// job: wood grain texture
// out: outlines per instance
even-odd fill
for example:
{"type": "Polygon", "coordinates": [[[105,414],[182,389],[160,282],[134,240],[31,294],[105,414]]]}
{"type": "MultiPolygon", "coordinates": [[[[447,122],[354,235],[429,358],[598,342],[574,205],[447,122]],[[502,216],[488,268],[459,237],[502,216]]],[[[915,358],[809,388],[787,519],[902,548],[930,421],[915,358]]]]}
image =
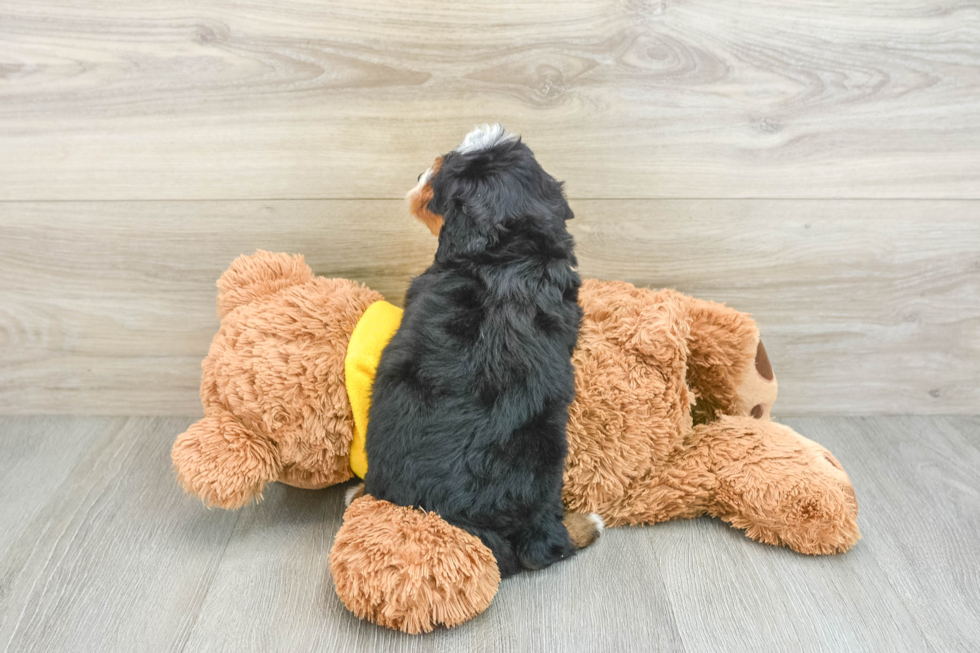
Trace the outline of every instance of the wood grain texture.
{"type": "Polygon", "coordinates": [[[892,588],[905,604],[932,651],[971,651],[980,647],[980,589],[980,533],[980,417],[936,418],[912,416],[885,420],[867,418],[788,421],[815,441],[839,442],[848,462],[843,462],[857,488],[864,538],[859,546],[868,545],[892,588]],[[971,606],[973,617],[961,612],[963,606],[971,606]]]}
{"type": "MultiPolygon", "coordinates": [[[[980,408],[980,203],[970,201],[582,200],[573,202],[581,274],[585,276],[625,280],[651,287],[674,287],[696,296],[724,302],[756,315],[780,380],[779,414],[863,414],[877,412],[974,413],[980,408]]],[[[399,304],[410,278],[431,263],[436,241],[409,217],[401,201],[273,201],[265,202],[80,202],[0,203],[0,413],[168,414],[197,412],[200,363],[217,328],[214,282],[235,256],[261,248],[304,253],[315,272],[361,280],[399,304]]]]}
{"type": "Polygon", "coordinates": [[[102,427],[103,432],[88,438],[85,454],[68,474],[60,475],[48,456],[34,455],[29,460],[36,480],[25,482],[4,498],[5,503],[28,500],[40,482],[53,474],[59,485],[0,560],[0,578],[5,579],[0,637],[5,651],[89,650],[93,651],[180,650],[194,624],[239,513],[210,512],[178,490],[170,468],[169,450],[173,437],[193,421],[187,418],[131,419],[120,425],[118,418],[102,419],[64,419],[40,433],[26,429],[2,433],[0,444],[4,454],[36,439],[62,448],[102,427]]]}
{"type": "Polygon", "coordinates": [[[852,477],[861,507],[862,541],[847,555],[813,558],[752,542],[720,521],[704,519],[608,530],[596,545],[570,561],[505,581],[487,612],[463,626],[422,636],[406,636],[359,621],[343,608],[333,591],[326,558],[343,511],[343,487],[307,492],[275,484],[266,489],[265,501],[236,513],[207,510],[176,487],[166,459],[173,436],[188,424],[187,418],[5,418],[0,418],[0,466],[12,458],[24,478],[60,478],[56,490],[34,498],[35,483],[4,484],[0,518],[33,501],[40,507],[0,556],[0,649],[7,651],[259,651],[284,650],[448,652],[591,651],[736,651],[975,651],[980,643],[980,520],[980,417],[798,418],[787,423],[831,449],[852,477]],[[60,442],[69,452],[63,457],[54,452],[60,442]]]}
{"type": "Polygon", "coordinates": [[[434,254],[435,242],[423,228],[408,221],[403,203],[242,202],[138,203],[40,203],[29,205],[0,203],[0,270],[0,361],[1,412],[47,412],[105,414],[158,414],[199,412],[200,363],[217,328],[215,281],[236,256],[259,248],[303,253],[316,272],[365,281],[399,304],[410,276],[423,270],[434,254]]]}
{"type": "Polygon", "coordinates": [[[757,197],[853,197],[978,198],[980,173],[980,23],[975,5],[952,0],[744,2],[613,0],[513,3],[490,1],[425,6],[398,0],[319,2],[311,0],[136,3],[6,0],[0,17],[0,199],[150,199],[399,198],[435,156],[455,146],[472,124],[498,120],[524,134],[550,171],[567,182],[572,198],[757,197]]]}
{"type": "Polygon", "coordinates": [[[30,544],[44,527],[49,503],[61,493],[65,479],[77,466],[91,448],[104,437],[116,433],[122,428],[125,418],[108,418],[84,420],[60,417],[41,418],[3,418],[0,422],[0,646],[0,650],[14,650],[9,647],[10,636],[21,621],[25,607],[22,602],[29,588],[37,582],[36,569],[29,569],[26,563],[34,553],[30,544]]]}
{"type": "MultiPolygon", "coordinates": [[[[721,651],[795,650],[810,651],[972,651],[980,644],[980,625],[973,616],[979,608],[980,547],[980,418],[915,417],[877,418],[803,418],[786,420],[796,430],[828,447],[851,475],[860,505],[859,523],[864,537],[851,552],[842,556],[809,558],[779,548],[753,546],[738,532],[715,520],[665,523],[674,537],[667,552],[660,546],[658,561],[675,614],[691,616],[678,621],[687,650],[721,651]]],[[[661,525],[645,529],[660,534],[661,525]]]]}

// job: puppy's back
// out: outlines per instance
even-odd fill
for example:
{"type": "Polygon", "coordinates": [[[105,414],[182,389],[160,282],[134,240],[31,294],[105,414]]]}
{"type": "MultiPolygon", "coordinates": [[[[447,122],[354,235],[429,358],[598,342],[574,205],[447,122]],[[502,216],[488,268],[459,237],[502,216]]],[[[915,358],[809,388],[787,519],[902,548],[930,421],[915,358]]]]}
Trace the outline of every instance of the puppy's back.
{"type": "Polygon", "coordinates": [[[561,482],[566,446],[567,407],[574,395],[574,374],[570,359],[581,315],[576,296],[580,285],[571,238],[564,225],[572,216],[559,183],[541,169],[530,150],[518,139],[494,134],[479,141],[489,147],[463,147],[441,158],[423,181],[431,197],[424,209],[439,218],[439,248],[432,266],[410,284],[402,326],[384,351],[377,373],[367,438],[368,468],[365,491],[378,498],[435,511],[451,522],[480,536],[494,551],[504,575],[522,567],[547,565],[575,549],[562,523],[561,482]]]}

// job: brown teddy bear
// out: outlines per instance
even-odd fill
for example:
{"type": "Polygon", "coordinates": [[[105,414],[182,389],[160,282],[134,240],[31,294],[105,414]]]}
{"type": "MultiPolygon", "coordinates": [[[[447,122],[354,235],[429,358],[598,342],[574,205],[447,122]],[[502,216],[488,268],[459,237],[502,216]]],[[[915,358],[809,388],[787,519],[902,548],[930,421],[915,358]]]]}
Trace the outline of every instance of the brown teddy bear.
{"type": "MultiPolygon", "coordinates": [[[[599,513],[609,527],[712,514],[743,530],[752,539],[809,554],[846,552],[859,539],[856,497],[847,474],[828,450],[769,418],[778,387],[754,321],[744,313],[669,290],[651,291],[624,282],[585,280],[579,294],[584,316],[575,353],[576,398],[570,409],[564,499],[569,510],[599,513]]],[[[323,488],[365,472],[364,439],[374,365],[398,324],[400,311],[367,287],[347,280],[315,277],[302,257],[262,252],[238,258],[218,281],[220,329],[203,364],[201,395],[205,416],[175,440],[172,456],[180,485],[212,506],[236,509],[259,497],[266,483],[277,481],[304,488],[323,488]]],[[[351,502],[331,552],[330,563],[338,595],[356,615],[395,629],[415,633],[465,622],[489,606],[500,577],[492,555],[479,539],[431,514],[362,496],[351,502]]]]}

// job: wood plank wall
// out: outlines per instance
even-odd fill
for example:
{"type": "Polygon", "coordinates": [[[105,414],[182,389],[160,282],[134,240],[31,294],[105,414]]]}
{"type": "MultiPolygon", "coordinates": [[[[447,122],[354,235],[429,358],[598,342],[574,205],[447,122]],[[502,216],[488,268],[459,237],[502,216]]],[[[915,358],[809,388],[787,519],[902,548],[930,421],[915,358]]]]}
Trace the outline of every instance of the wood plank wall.
{"type": "Polygon", "coordinates": [[[303,252],[317,273],[361,279],[398,303],[409,279],[430,261],[435,243],[407,214],[401,198],[434,156],[452,148],[474,124],[495,120],[522,134],[548,170],[567,182],[583,275],[678,289],[752,312],[758,319],[781,382],[776,414],[980,412],[980,10],[975,4],[943,1],[853,2],[838,0],[711,2],[618,1],[417,3],[400,0],[343,0],[99,2],[5,0],[0,7],[0,413],[197,414],[199,363],[215,330],[214,280],[236,255],[259,248],[303,252]]]}

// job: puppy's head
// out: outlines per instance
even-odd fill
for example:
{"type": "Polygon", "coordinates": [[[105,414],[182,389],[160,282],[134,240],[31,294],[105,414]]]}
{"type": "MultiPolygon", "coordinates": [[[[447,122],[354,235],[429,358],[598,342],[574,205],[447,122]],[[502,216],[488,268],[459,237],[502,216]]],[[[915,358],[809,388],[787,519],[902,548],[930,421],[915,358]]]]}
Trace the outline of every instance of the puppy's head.
{"type": "Polygon", "coordinates": [[[419,176],[418,184],[407,196],[411,213],[438,236],[444,228],[458,234],[494,239],[494,235],[517,226],[549,230],[574,217],[564,197],[561,184],[542,169],[531,151],[518,136],[506,133],[500,124],[479,127],[470,132],[456,149],[436,159],[432,166],[419,176]]]}

